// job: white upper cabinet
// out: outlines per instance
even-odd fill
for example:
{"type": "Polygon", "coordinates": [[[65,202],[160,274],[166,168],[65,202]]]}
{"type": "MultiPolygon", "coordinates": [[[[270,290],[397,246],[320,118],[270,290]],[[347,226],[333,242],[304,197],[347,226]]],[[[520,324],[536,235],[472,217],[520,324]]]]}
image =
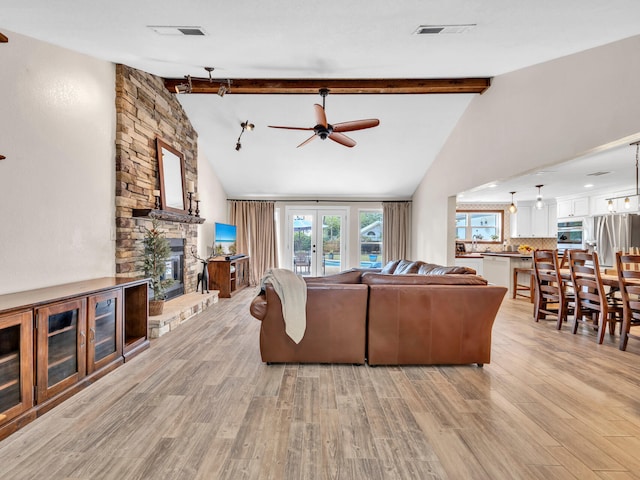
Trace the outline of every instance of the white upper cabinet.
{"type": "Polygon", "coordinates": [[[556,236],[557,228],[557,208],[555,203],[550,204],[546,203],[542,209],[536,209],[533,203],[523,202],[519,202],[517,213],[511,215],[511,236],[518,238],[551,238],[556,236]]]}
{"type": "Polygon", "coordinates": [[[583,197],[579,198],[558,201],[557,206],[557,218],[564,218],[578,216],[588,216],[590,212],[589,209],[589,197],[583,197]]]}

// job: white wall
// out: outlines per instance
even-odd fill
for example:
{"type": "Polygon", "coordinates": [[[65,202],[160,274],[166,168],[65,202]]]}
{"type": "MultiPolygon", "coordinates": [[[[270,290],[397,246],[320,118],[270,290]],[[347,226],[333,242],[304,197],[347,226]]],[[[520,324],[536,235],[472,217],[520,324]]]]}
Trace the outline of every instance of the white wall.
{"type": "Polygon", "coordinates": [[[199,146],[198,150],[199,154],[198,161],[198,183],[197,190],[201,199],[200,208],[200,215],[206,219],[205,223],[198,226],[198,254],[202,257],[208,257],[211,253],[214,237],[214,222],[228,223],[228,209],[227,196],[209,161],[203,153],[203,149],[199,146]]]}
{"type": "Polygon", "coordinates": [[[413,258],[443,264],[452,264],[454,257],[454,224],[455,196],[458,192],[496,180],[508,178],[575,158],[595,148],[636,135],[640,132],[640,91],[637,80],[640,76],[640,36],[618,42],[496,77],[488,91],[473,100],[423,179],[413,197],[413,258]]]}
{"type": "Polygon", "coordinates": [[[0,45],[0,153],[8,157],[0,162],[0,294],[86,279],[115,275],[115,144],[115,65],[5,31],[10,42],[0,45]]]}

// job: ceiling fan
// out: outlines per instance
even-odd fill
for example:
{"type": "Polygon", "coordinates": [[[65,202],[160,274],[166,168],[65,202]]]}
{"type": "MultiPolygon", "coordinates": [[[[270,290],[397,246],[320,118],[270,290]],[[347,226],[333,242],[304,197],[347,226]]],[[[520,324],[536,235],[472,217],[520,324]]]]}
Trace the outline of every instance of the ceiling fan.
{"type": "Polygon", "coordinates": [[[309,138],[297,146],[298,148],[307,144],[317,137],[319,137],[323,140],[328,138],[338,143],[348,147],[352,147],[356,145],[355,141],[342,133],[346,132],[376,127],[380,123],[378,119],[366,119],[337,123],[333,125],[327,122],[325,110],[325,99],[329,92],[329,89],[320,89],[319,93],[322,97],[322,105],[314,104],[316,123],[315,127],[307,127],[269,126],[271,128],[314,131],[314,135],[309,138]]]}

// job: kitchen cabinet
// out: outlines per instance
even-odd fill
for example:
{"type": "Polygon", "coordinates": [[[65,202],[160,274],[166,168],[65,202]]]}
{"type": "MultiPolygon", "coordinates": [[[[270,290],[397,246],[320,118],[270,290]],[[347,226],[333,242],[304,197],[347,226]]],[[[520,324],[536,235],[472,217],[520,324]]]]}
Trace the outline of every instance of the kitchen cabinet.
{"type": "Polygon", "coordinates": [[[532,261],[531,257],[518,254],[485,254],[483,261],[483,276],[489,283],[507,287],[509,290],[507,294],[507,298],[511,298],[514,286],[513,281],[513,268],[532,268],[532,261]]]}
{"type": "Polygon", "coordinates": [[[457,257],[455,260],[455,266],[463,266],[467,267],[472,268],[476,270],[476,274],[483,276],[483,257],[457,257]]]}
{"type": "Polygon", "coordinates": [[[589,216],[589,197],[582,197],[573,199],[559,200],[557,203],[557,218],[565,218],[577,216],[589,216]]]}
{"type": "Polygon", "coordinates": [[[551,238],[556,236],[557,226],[557,208],[555,204],[545,204],[542,209],[538,209],[532,204],[525,204],[525,201],[518,204],[517,214],[511,214],[511,237],[522,238],[551,238]]]}

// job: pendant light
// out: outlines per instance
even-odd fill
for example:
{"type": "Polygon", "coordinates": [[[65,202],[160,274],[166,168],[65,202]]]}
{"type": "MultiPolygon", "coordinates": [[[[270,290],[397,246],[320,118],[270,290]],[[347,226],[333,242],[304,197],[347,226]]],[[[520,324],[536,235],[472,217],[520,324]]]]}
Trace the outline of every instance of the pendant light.
{"type": "Polygon", "coordinates": [[[538,188],[538,194],[536,198],[535,208],[539,210],[540,210],[544,207],[544,203],[542,200],[541,191],[541,187],[545,186],[543,185],[536,185],[536,188],[538,188]]]}
{"type": "Polygon", "coordinates": [[[517,213],[517,208],[515,204],[514,203],[514,194],[517,192],[513,191],[511,192],[510,193],[512,198],[511,199],[511,204],[508,209],[511,214],[513,214],[517,213]]]}

